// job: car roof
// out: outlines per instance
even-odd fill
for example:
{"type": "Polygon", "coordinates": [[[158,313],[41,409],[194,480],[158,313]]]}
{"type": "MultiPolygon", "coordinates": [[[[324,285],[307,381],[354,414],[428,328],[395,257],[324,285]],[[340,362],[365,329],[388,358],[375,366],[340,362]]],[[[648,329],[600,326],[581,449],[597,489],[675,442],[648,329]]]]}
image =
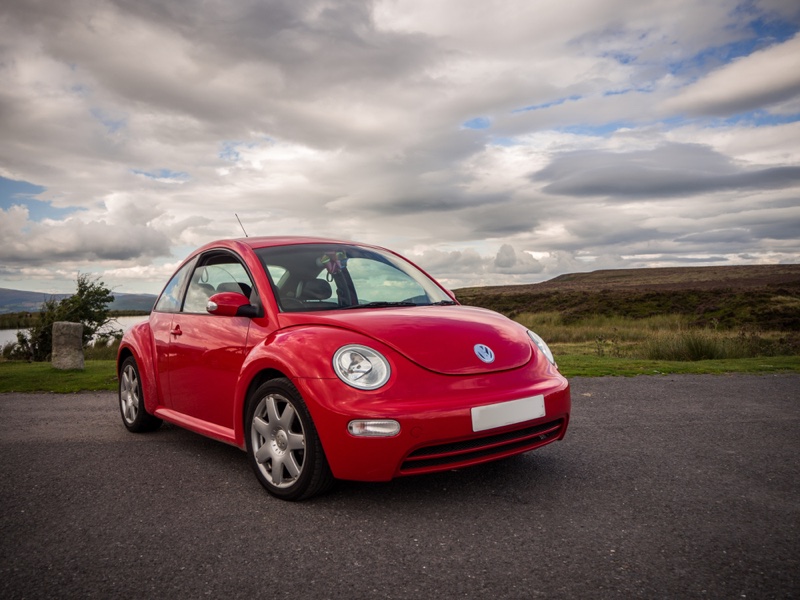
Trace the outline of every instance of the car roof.
{"type": "Polygon", "coordinates": [[[337,244],[358,244],[355,242],[337,239],[307,236],[264,236],[262,237],[252,237],[242,238],[237,241],[255,248],[260,248],[276,246],[299,244],[310,244],[319,243],[328,244],[332,243],[337,244]]]}
{"type": "Polygon", "coordinates": [[[243,250],[243,247],[248,247],[254,249],[303,244],[334,244],[338,245],[342,244],[355,245],[364,247],[379,248],[376,246],[357,242],[338,239],[320,237],[304,236],[259,236],[255,237],[220,239],[210,242],[197,249],[193,254],[216,248],[226,248],[243,250]]]}

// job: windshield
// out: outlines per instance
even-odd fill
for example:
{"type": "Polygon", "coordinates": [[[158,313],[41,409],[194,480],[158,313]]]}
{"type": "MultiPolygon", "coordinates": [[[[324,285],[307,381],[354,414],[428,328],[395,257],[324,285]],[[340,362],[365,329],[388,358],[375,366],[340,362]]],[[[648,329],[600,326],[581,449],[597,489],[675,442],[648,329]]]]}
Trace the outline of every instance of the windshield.
{"type": "Polygon", "coordinates": [[[347,244],[299,244],[295,245],[257,249],[256,253],[270,277],[281,311],[291,312],[396,306],[412,306],[454,303],[444,290],[411,264],[391,253],[347,244]]]}

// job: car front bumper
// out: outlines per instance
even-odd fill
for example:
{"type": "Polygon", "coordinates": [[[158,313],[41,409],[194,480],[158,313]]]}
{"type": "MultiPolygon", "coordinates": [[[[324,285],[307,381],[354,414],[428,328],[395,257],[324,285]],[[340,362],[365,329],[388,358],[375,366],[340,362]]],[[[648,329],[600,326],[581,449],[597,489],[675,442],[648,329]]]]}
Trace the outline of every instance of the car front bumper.
{"type": "Polygon", "coordinates": [[[436,472],[478,464],[529,451],[563,438],[568,425],[571,406],[569,384],[554,368],[542,369],[516,369],[508,372],[466,377],[450,377],[420,370],[411,377],[399,377],[380,390],[366,392],[353,389],[336,379],[301,379],[295,382],[306,400],[334,476],[340,479],[366,481],[386,481],[399,476],[436,472]],[[544,399],[544,416],[476,432],[473,428],[472,409],[538,396],[544,399]],[[357,437],[348,432],[347,425],[353,419],[393,419],[400,423],[400,433],[391,437],[357,437]]]}

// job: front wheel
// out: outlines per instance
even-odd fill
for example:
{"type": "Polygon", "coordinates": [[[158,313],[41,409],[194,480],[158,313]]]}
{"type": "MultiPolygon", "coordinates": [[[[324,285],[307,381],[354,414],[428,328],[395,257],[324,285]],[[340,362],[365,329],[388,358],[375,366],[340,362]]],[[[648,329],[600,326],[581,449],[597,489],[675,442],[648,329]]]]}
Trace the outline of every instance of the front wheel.
{"type": "Polygon", "coordinates": [[[130,356],[124,360],[119,375],[119,402],[122,419],[125,426],[128,430],[135,433],[153,431],[161,426],[162,420],[148,413],[145,408],[141,381],[137,364],[134,358],[130,356]]]}
{"type": "Polygon", "coordinates": [[[332,487],[334,480],[309,412],[298,390],[288,379],[280,378],[263,383],[248,399],[245,424],[247,454],[258,480],[271,495],[284,500],[302,500],[321,493],[332,487]]]}

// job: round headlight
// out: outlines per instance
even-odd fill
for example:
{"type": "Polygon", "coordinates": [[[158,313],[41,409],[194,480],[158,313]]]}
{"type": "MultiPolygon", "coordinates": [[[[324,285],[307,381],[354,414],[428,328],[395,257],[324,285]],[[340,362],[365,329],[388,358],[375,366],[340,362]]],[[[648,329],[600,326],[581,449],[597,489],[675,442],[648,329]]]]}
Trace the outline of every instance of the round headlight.
{"type": "Polygon", "coordinates": [[[382,387],[388,380],[391,373],[389,364],[385,357],[378,352],[365,346],[357,345],[348,345],[338,349],[333,358],[333,367],[338,377],[347,384],[358,389],[372,390],[382,387]]]}
{"type": "Polygon", "coordinates": [[[543,339],[531,330],[527,330],[528,335],[531,339],[553,365],[557,365],[556,364],[554,357],[551,351],[543,339]]]}

